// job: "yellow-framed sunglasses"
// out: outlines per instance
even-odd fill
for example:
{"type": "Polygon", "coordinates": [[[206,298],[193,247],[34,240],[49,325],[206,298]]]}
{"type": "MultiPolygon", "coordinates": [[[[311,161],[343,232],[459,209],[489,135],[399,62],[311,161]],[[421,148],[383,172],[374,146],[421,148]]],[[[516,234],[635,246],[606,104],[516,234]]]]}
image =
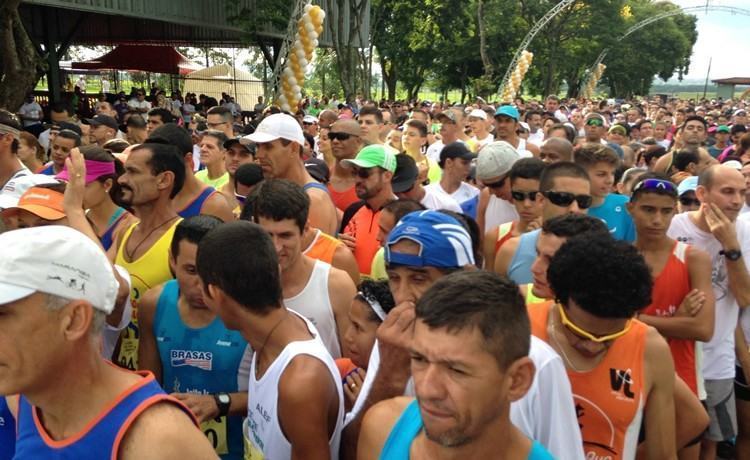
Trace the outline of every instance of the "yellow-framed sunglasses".
{"type": "Polygon", "coordinates": [[[603,336],[596,336],[578,326],[567,317],[564,307],[559,302],[557,305],[561,320],[563,325],[576,335],[584,339],[592,341],[592,342],[601,343],[607,342],[618,338],[625,335],[630,330],[632,323],[632,319],[628,320],[624,327],[621,331],[603,336]]]}

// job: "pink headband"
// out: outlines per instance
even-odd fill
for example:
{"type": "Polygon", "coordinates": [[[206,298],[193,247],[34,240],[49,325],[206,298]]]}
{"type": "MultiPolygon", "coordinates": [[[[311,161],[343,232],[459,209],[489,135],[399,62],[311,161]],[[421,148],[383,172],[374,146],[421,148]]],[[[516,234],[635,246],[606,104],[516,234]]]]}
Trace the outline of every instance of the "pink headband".
{"type": "MultiPolygon", "coordinates": [[[[85,183],[87,185],[102,176],[111,175],[115,175],[115,166],[114,162],[106,162],[90,160],[85,160],[86,174],[85,183]]],[[[69,176],[67,168],[66,166],[60,173],[55,176],[58,179],[69,181],[69,176]]]]}

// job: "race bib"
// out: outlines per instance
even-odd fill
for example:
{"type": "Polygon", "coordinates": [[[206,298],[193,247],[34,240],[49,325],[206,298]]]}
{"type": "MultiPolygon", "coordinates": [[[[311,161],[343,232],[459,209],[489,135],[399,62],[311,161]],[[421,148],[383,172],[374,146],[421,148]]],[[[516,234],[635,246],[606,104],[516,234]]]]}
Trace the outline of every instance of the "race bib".
{"type": "Polygon", "coordinates": [[[254,446],[252,442],[246,437],[248,436],[243,435],[244,451],[244,460],[264,460],[264,456],[262,452],[254,446]]]}
{"type": "Polygon", "coordinates": [[[209,420],[201,423],[201,429],[211,443],[214,449],[218,455],[228,454],[227,429],[227,417],[223,416],[218,418],[209,420]]]}

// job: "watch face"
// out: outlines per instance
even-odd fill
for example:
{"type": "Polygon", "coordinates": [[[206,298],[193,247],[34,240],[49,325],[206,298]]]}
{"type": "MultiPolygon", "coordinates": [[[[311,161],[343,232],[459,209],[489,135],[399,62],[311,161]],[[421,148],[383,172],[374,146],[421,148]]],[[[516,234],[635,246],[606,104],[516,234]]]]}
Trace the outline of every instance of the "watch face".
{"type": "Polygon", "coordinates": [[[225,394],[220,394],[218,397],[220,402],[224,404],[228,404],[230,403],[230,399],[229,395],[225,394]]]}

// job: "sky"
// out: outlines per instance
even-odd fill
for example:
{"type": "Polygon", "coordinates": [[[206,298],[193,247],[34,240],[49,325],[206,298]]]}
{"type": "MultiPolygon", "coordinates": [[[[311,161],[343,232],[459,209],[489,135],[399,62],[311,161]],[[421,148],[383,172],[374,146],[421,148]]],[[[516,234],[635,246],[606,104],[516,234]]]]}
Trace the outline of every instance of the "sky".
{"type": "MultiPolygon", "coordinates": [[[[712,58],[710,75],[710,79],[734,77],[750,77],[750,62],[747,58],[750,54],[750,31],[747,26],[750,22],[750,0],[710,0],[709,5],[714,6],[723,6],[740,8],[747,11],[747,15],[718,11],[713,11],[694,13],[698,18],[697,26],[698,37],[693,49],[689,71],[685,79],[692,79],[704,80],[707,72],[710,58],[712,58]]],[[[706,5],[706,0],[671,0],[680,7],[702,6],[706,5]]]]}

